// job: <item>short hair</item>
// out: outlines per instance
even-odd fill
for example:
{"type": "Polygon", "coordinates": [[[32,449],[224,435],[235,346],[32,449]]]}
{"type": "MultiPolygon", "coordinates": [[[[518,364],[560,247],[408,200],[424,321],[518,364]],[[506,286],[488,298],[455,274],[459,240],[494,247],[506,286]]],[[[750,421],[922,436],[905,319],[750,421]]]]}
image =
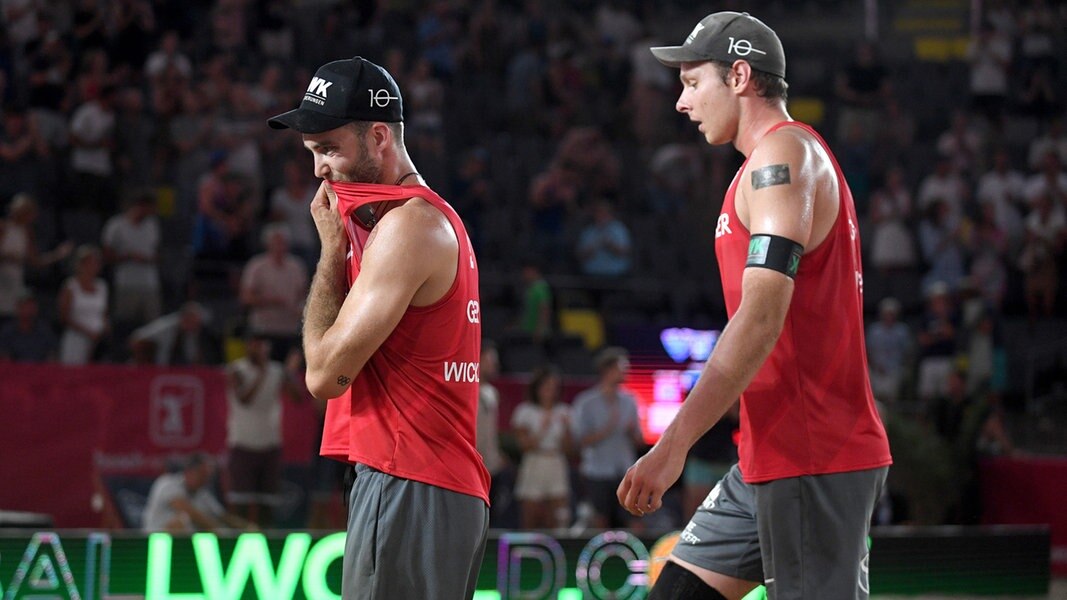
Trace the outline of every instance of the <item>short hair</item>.
{"type": "Polygon", "coordinates": [[[291,240],[291,236],[289,228],[285,223],[271,223],[264,226],[261,232],[261,242],[265,248],[269,243],[273,235],[280,234],[288,244],[291,240]]]}
{"type": "Polygon", "coordinates": [[[88,257],[93,256],[100,258],[101,256],[101,251],[99,247],[93,244],[86,243],[78,246],[75,250],[73,256],[73,264],[75,267],[88,257]]]}
{"type": "Polygon", "coordinates": [[[560,370],[555,366],[550,364],[538,367],[533,371],[530,382],[526,389],[526,400],[533,404],[539,404],[538,390],[545,381],[552,377],[560,377],[560,370]]]}
{"type": "Polygon", "coordinates": [[[200,467],[206,465],[213,465],[214,462],[209,454],[203,451],[196,451],[188,456],[183,462],[182,465],[183,470],[186,470],[200,467]]]}
{"type": "Polygon", "coordinates": [[[598,353],[595,360],[595,364],[598,374],[603,375],[609,369],[617,366],[620,360],[628,358],[629,354],[626,348],[611,346],[605,348],[598,353]]]}
{"type": "MultiPolygon", "coordinates": [[[[783,101],[788,101],[788,84],[782,77],[752,68],[752,78],[753,86],[758,96],[770,102],[779,99],[783,101]]],[[[726,83],[732,64],[716,60],[710,60],[716,67],[723,82],[726,83]]]]}
{"type": "MultiPolygon", "coordinates": [[[[404,138],[404,122],[380,122],[391,130],[395,143],[399,149],[405,147],[404,138]]],[[[352,127],[356,134],[361,137],[364,136],[377,121],[365,121],[355,120],[346,125],[352,127]]]]}

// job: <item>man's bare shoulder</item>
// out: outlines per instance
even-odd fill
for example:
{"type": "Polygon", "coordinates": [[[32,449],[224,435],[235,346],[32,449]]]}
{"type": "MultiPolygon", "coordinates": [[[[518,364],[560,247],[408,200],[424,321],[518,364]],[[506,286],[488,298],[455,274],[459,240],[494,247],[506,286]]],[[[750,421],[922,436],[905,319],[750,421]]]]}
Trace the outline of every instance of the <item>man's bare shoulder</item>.
{"type": "Polygon", "coordinates": [[[825,178],[831,178],[834,172],[832,160],[824,147],[817,137],[809,131],[800,127],[784,126],[764,136],[757,145],[749,158],[746,170],[751,171],[771,165],[780,164],[790,164],[794,182],[798,177],[814,179],[813,183],[825,178]]]}
{"type": "Polygon", "coordinates": [[[821,145],[815,136],[808,131],[799,127],[785,126],[777,129],[764,136],[755,147],[750,158],[749,163],[759,163],[761,158],[787,159],[791,161],[801,161],[810,157],[812,153],[823,154],[821,145]]]}
{"type": "Polygon", "coordinates": [[[413,197],[397,207],[387,212],[372,232],[372,237],[380,238],[387,237],[395,242],[399,242],[412,251],[422,256],[431,256],[441,251],[454,250],[458,247],[457,237],[448,219],[444,213],[429,202],[421,198],[413,197]]]}

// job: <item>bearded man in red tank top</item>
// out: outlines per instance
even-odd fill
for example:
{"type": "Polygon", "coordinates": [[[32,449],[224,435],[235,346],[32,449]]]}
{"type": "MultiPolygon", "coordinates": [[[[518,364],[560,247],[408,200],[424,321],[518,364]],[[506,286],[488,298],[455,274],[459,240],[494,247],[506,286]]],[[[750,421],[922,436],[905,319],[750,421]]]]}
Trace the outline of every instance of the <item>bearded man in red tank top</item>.
{"type": "Polygon", "coordinates": [[[321,454],[353,465],[355,480],[349,498],[349,516],[342,575],[342,597],[347,600],[393,598],[471,598],[474,593],[488,529],[489,475],[475,446],[481,336],[477,262],[465,228],[456,212],[423,182],[404,147],[402,95],[392,76],[377,64],[357,57],[324,64],[312,78],[299,108],[269,119],[271,127],[297,129],[314,159],[314,175],[324,180],[309,206],[323,246],[305,308],[303,332],[308,388],[317,398],[328,399],[321,454]]]}
{"type": "Polygon", "coordinates": [[[731,144],[747,158],[728,189],[714,234],[729,321],[693,390],[658,443],[630,468],[618,490],[619,503],[638,516],[659,509],[664,491],[678,479],[691,445],[741,396],[740,461],[706,498],[686,528],[649,598],[740,598],[762,582],[772,599],[868,598],[868,526],[891,462],[887,439],[870,389],[863,334],[861,256],[854,200],[828,144],[809,126],[792,120],[786,110],[785,54],[778,36],[767,25],[746,13],[718,12],[701,19],[683,45],[650,49],[661,63],[679,69],[683,89],[675,108],[690,118],[710,145],[731,144]]]}

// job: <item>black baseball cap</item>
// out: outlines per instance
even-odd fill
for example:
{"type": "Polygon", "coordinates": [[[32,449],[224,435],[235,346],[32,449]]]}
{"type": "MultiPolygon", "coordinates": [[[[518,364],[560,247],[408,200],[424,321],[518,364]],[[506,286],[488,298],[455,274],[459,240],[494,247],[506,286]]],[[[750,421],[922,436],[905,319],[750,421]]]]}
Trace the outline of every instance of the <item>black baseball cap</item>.
{"type": "Polygon", "coordinates": [[[780,40],[775,32],[760,20],[744,12],[723,11],[708,15],[699,22],[682,45],[649,48],[654,56],[664,65],[677,68],[683,63],[714,60],[732,64],[737,60],[746,60],[754,69],[784,78],[786,70],[785,54],[780,40]]]}
{"type": "Polygon", "coordinates": [[[394,79],[383,67],[358,56],[350,59],[334,61],[321,66],[316,72],[307,88],[300,106],[295,109],[268,119],[268,124],[275,129],[291,128],[303,133],[319,133],[340,127],[352,121],[403,122],[403,103],[400,91],[394,79]]]}

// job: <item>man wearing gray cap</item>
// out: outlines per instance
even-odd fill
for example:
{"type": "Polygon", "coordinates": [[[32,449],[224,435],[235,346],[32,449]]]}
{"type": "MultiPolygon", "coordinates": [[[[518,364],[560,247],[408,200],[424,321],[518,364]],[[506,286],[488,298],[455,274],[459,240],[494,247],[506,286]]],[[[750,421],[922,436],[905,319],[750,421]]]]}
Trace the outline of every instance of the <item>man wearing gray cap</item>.
{"type": "Polygon", "coordinates": [[[871,393],[864,346],[860,244],[852,195],[828,146],[811,127],[792,120],[786,111],[786,64],[782,43],[768,26],[746,13],[720,12],[704,17],[681,46],[651,48],[659,62],[678,69],[684,87],[675,108],[693,120],[709,145],[732,143],[746,158],[726,194],[715,231],[717,256],[729,321],[693,390],[657,444],[630,468],[618,490],[619,502],[635,515],[659,509],[664,491],[678,479],[690,447],[741,397],[740,461],[709,494],[690,521],[650,594],[650,599],[740,598],[763,582],[771,599],[868,598],[868,534],[870,517],[891,463],[887,439],[871,393]]]}
{"type": "Polygon", "coordinates": [[[353,465],[355,479],[350,497],[341,594],[345,600],[473,597],[488,530],[489,475],[475,446],[481,337],[477,261],[461,219],[445,201],[423,184],[404,145],[402,95],[391,75],[376,63],[357,57],[328,63],[316,71],[298,108],[268,120],[272,127],[297,129],[314,159],[315,175],[324,180],[309,206],[323,247],[304,310],[303,339],[307,365],[306,384],[314,397],[327,400],[321,454],[353,465]]]}

